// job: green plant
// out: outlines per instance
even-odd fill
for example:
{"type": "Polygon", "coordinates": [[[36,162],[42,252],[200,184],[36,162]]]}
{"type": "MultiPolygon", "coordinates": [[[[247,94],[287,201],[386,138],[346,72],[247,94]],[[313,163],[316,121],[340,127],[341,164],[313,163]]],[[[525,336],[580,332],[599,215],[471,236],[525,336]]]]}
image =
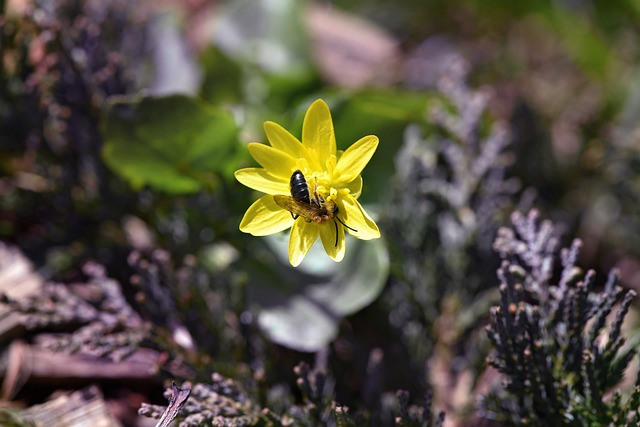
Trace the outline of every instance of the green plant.
{"type": "Polygon", "coordinates": [[[617,286],[618,274],[613,270],[602,290],[597,288],[595,271],[583,272],[576,264],[582,242],[577,239],[559,254],[561,268],[559,276],[554,273],[558,256],[558,239],[551,221],[540,221],[536,211],[530,211],[527,216],[517,213],[512,216],[513,228],[501,228],[494,245],[504,262],[498,272],[500,283],[500,305],[492,309],[487,332],[495,351],[488,363],[504,375],[505,384],[485,398],[483,405],[485,417],[498,420],[510,425],[555,426],[606,426],[637,425],[640,420],[640,376],[631,395],[624,399],[619,391],[607,398],[607,392],[619,383],[636,352],[632,346],[624,346],[626,341],[622,333],[622,324],[636,293],[617,286]],[[614,310],[616,314],[608,321],[614,310]]]}

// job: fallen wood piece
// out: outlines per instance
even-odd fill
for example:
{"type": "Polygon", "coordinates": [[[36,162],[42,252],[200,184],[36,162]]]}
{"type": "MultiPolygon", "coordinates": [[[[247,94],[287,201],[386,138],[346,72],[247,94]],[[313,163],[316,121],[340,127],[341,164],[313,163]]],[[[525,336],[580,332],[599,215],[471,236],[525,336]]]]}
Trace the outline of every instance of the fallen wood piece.
{"type": "Polygon", "coordinates": [[[118,361],[80,354],[69,354],[61,352],[57,352],[30,345],[22,341],[14,341],[9,348],[6,367],[4,367],[4,376],[0,370],[0,376],[4,377],[2,388],[2,399],[8,400],[15,396],[23,387],[36,386],[69,386],[94,382],[106,383],[115,382],[126,382],[129,386],[134,383],[143,384],[150,384],[155,383],[160,362],[160,354],[150,349],[138,349],[125,359],[118,361]]]}
{"type": "Polygon", "coordinates": [[[24,421],[33,423],[39,427],[63,427],[76,426],[107,427],[118,427],[122,425],[110,413],[101,393],[97,386],[90,386],[72,393],[64,393],[47,402],[30,407],[20,412],[20,416],[24,421]]]}

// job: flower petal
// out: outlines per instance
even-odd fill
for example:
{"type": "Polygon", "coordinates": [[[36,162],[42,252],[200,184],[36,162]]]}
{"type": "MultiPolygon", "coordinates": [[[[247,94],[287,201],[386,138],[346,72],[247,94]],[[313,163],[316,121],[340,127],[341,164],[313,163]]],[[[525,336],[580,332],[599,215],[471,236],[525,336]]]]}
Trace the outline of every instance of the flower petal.
{"type": "Polygon", "coordinates": [[[379,141],[377,137],[373,135],[369,135],[362,138],[348,148],[339,159],[335,168],[333,178],[333,182],[348,182],[353,181],[359,175],[370,160],[374,153],[378,145],[379,141]]]}
{"type": "Polygon", "coordinates": [[[250,188],[270,195],[283,194],[289,194],[290,191],[288,179],[277,178],[268,173],[265,169],[259,168],[245,168],[236,171],[234,174],[237,180],[244,185],[250,188]]]}
{"type": "Polygon", "coordinates": [[[334,261],[339,262],[343,260],[346,250],[344,231],[344,227],[336,221],[331,221],[323,224],[319,227],[320,236],[324,248],[329,257],[331,257],[334,261]]]}
{"type": "Polygon", "coordinates": [[[290,179],[291,175],[297,168],[297,159],[284,152],[267,145],[259,143],[249,143],[248,148],[250,153],[255,160],[268,171],[271,175],[288,180],[290,179]]]}
{"type": "Polygon", "coordinates": [[[294,223],[291,230],[289,242],[289,259],[292,266],[297,267],[302,261],[317,238],[318,236],[318,226],[314,223],[308,223],[300,216],[294,223]]]}
{"type": "Polygon", "coordinates": [[[328,158],[332,154],[336,155],[336,143],[333,124],[330,111],[327,105],[322,99],[317,99],[309,108],[306,113],[303,123],[302,138],[302,142],[305,147],[315,152],[318,158],[319,164],[324,167],[328,158]]]}
{"type": "Polygon", "coordinates": [[[239,227],[241,231],[257,236],[264,236],[277,233],[291,227],[294,221],[289,212],[276,205],[272,196],[268,195],[260,198],[249,207],[242,220],[239,227]]]}
{"type": "Polygon", "coordinates": [[[364,240],[369,240],[381,237],[380,236],[380,232],[375,222],[370,217],[355,198],[350,195],[346,195],[339,199],[339,207],[338,218],[349,227],[358,231],[347,229],[347,232],[355,237],[364,240]]]}
{"type": "Polygon", "coordinates": [[[360,196],[362,191],[363,185],[363,180],[361,176],[362,175],[358,175],[355,180],[352,181],[341,187],[341,188],[345,188],[349,189],[349,194],[356,199],[360,196]]]}
{"type": "Polygon", "coordinates": [[[266,121],[264,124],[264,130],[269,141],[272,147],[276,149],[284,152],[295,158],[306,158],[308,154],[306,149],[299,140],[280,125],[271,121],[266,121]]]}

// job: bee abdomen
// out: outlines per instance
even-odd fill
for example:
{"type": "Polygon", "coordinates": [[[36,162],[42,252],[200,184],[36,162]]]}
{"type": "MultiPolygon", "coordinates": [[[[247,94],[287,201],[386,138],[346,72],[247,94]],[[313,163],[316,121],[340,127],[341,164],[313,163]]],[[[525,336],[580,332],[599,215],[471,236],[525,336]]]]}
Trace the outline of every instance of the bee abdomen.
{"type": "Polygon", "coordinates": [[[310,203],[310,197],[309,188],[305,178],[303,174],[300,170],[295,170],[290,179],[291,196],[295,199],[305,203],[310,203]]]}

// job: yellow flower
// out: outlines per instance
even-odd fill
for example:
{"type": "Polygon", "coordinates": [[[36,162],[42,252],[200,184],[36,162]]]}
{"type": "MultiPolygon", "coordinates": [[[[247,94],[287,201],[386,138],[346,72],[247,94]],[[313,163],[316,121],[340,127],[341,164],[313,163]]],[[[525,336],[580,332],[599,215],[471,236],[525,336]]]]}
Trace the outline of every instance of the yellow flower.
{"type": "Polygon", "coordinates": [[[379,229],[357,200],[362,190],[361,172],[370,160],[378,145],[378,137],[371,135],[363,137],[342,153],[337,151],[333,124],[328,106],[323,100],[317,100],[309,107],[304,118],[301,142],[281,126],[273,122],[265,122],[264,127],[270,146],[259,143],[248,144],[249,153],[263,168],[245,168],[235,172],[236,179],[248,187],[266,194],[251,205],[240,222],[240,230],[255,236],[264,236],[280,232],[291,227],[289,243],[289,260],[294,267],[299,265],[319,235],[325,250],[332,259],[338,262],[343,259],[345,252],[345,231],[359,239],[368,240],[381,237],[379,229]],[[310,197],[308,201],[292,197],[290,185],[292,174],[301,172],[307,184],[310,197]]]}

